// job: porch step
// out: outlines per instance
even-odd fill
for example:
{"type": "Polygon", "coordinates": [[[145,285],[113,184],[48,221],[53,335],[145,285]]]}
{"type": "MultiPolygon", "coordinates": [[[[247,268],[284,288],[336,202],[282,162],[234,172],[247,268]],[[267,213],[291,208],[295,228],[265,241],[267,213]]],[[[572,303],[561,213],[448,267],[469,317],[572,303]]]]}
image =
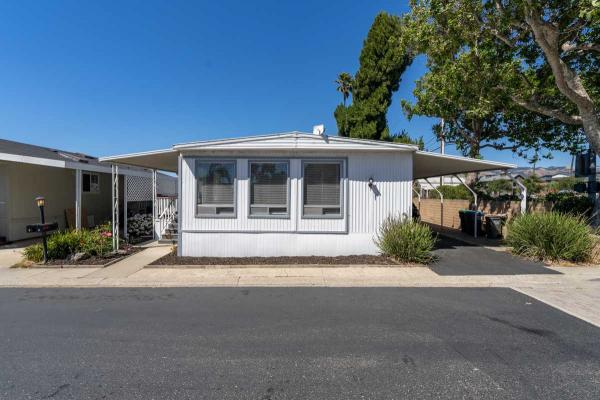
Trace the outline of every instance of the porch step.
{"type": "Polygon", "coordinates": [[[163,234],[161,238],[158,242],[160,244],[177,244],[178,242],[178,234],[176,233],[172,234],[163,234]]]}

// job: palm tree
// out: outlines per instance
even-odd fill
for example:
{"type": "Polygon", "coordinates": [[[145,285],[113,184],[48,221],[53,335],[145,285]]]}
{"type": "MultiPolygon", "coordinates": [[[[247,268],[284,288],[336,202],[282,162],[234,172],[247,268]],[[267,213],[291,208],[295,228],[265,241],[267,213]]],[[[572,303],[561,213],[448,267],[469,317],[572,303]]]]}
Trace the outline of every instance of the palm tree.
{"type": "Polygon", "coordinates": [[[346,72],[339,73],[338,79],[334,82],[338,85],[336,90],[342,94],[343,98],[343,104],[345,108],[346,102],[348,98],[352,92],[353,79],[352,75],[346,72]]]}

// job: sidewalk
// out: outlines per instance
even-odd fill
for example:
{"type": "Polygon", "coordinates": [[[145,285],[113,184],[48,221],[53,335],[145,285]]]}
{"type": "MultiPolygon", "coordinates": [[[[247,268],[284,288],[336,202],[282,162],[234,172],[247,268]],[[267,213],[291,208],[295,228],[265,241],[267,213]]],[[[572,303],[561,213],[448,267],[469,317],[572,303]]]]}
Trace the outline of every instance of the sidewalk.
{"type": "Polygon", "coordinates": [[[562,274],[480,275],[439,275],[427,267],[391,267],[359,266],[314,268],[289,266],[222,268],[143,268],[147,264],[169,252],[170,246],[160,247],[150,247],[122,261],[105,268],[47,268],[13,269],[0,266],[0,287],[236,287],[265,286],[275,287],[296,286],[351,287],[503,287],[512,288],[587,321],[600,327],[600,313],[597,306],[600,302],[600,267],[554,267],[562,274]]]}

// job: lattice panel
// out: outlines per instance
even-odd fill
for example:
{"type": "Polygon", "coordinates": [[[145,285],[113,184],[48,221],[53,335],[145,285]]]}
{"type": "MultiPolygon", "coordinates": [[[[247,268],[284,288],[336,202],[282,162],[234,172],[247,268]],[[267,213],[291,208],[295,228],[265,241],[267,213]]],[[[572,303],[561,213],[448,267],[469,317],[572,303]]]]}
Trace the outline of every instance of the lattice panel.
{"type": "Polygon", "coordinates": [[[152,178],[148,177],[127,176],[127,201],[152,201],[153,192],[152,187],[152,178]]]}

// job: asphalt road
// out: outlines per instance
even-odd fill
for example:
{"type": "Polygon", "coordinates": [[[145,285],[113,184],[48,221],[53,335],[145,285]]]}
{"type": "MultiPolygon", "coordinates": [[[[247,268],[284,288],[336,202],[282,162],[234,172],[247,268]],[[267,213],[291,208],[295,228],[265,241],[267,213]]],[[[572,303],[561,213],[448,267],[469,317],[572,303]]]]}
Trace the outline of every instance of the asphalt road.
{"type": "Polygon", "coordinates": [[[343,289],[321,288],[191,288],[183,289],[0,289],[0,399],[398,399],[405,398],[482,399],[600,399],[600,329],[509,289],[403,288],[361,288],[343,289]]]}

